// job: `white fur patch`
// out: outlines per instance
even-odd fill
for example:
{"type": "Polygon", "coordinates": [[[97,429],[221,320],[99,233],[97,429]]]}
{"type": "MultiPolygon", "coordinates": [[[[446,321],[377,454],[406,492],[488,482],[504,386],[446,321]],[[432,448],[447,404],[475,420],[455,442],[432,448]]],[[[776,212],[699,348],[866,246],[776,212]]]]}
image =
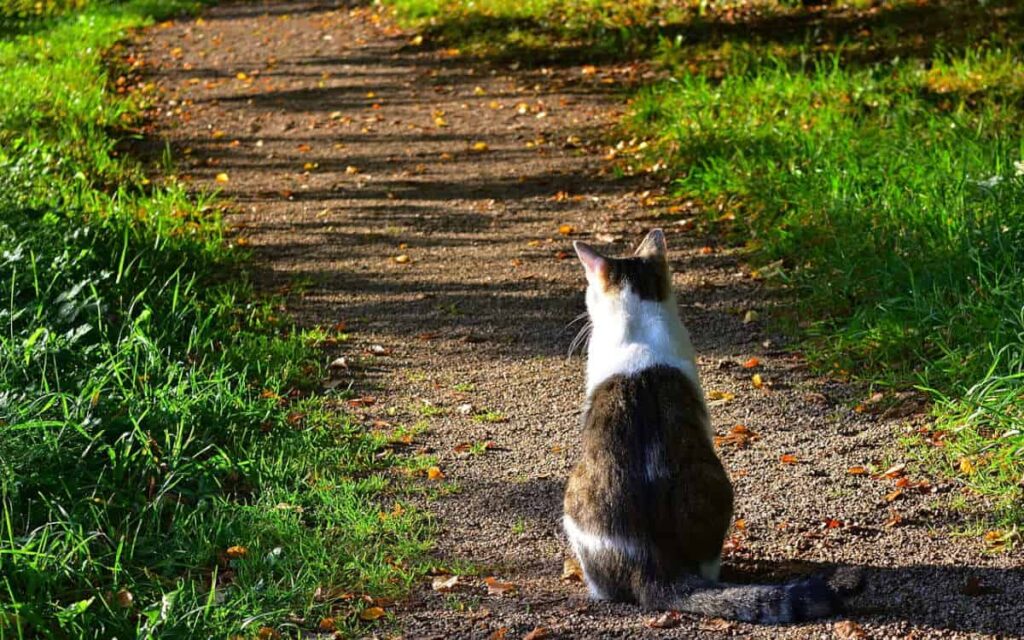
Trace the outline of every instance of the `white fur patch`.
{"type": "Polygon", "coordinates": [[[622,537],[601,535],[583,531],[568,514],[563,516],[563,525],[569,540],[582,565],[585,561],[580,552],[584,551],[595,552],[617,552],[632,558],[638,558],[644,556],[644,549],[634,540],[622,537]]]}
{"type": "Polygon", "coordinates": [[[627,287],[620,288],[618,296],[608,296],[598,292],[592,287],[588,290],[587,305],[593,327],[588,349],[587,376],[587,395],[608,378],[618,375],[630,376],[652,367],[661,365],[679,369],[700,388],[699,374],[696,367],[694,350],[687,331],[680,320],[673,297],[663,302],[642,300],[627,287]]]}

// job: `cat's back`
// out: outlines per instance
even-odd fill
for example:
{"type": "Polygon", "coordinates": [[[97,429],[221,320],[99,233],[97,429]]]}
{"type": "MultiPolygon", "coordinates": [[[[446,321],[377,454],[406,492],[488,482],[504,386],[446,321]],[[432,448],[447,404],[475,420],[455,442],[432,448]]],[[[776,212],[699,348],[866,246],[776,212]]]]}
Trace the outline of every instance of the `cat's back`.
{"type": "Polygon", "coordinates": [[[584,415],[582,457],[568,480],[565,503],[566,514],[586,530],[641,536],[656,545],[663,537],[666,544],[677,548],[680,535],[691,542],[688,548],[700,557],[720,546],[721,532],[727,527],[732,505],[731,484],[713,449],[702,392],[696,382],[680,369],[667,366],[654,366],[629,375],[613,375],[594,388],[584,415]]]}

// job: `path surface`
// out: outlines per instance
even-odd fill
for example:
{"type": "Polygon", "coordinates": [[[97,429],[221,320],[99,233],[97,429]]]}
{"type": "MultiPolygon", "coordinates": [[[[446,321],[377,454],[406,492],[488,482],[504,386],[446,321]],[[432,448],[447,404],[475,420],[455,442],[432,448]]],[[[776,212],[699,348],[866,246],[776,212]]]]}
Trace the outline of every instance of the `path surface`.
{"type": "Polygon", "coordinates": [[[707,389],[735,394],[712,404],[713,421],[721,435],[741,423],[760,436],[744,448],[724,443],[721,452],[736,484],[738,521],[725,577],[736,580],[778,579],[832,562],[866,566],[869,584],[853,618],[871,638],[1014,636],[1024,630],[1023,577],[1013,569],[1020,557],[985,557],[974,538],[950,538],[957,523],[939,506],[953,487],[926,496],[909,489],[888,504],[896,480],[848,474],[852,465],[895,465],[901,453],[892,444],[906,422],[853,411],[849,389],[811,376],[800,358],[784,353],[756,322],[743,324],[744,312],[768,307],[767,294],[728,251],[703,252],[705,243],[643,205],[648,184],[609,178],[595,140],[608,131],[624,101],[615,82],[629,81],[628,68],[615,75],[582,73],[580,68],[526,71],[474,63],[452,53],[422,48],[369,11],[293,2],[225,4],[194,20],[153,27],[141,43],[164,93],[155,117],[198,187],[221,187],[242,209],[229,220],[257,255],[259,284],[268,290],[306,288],[289,309],[305,326],[345,323],[354,340],[345,346],[360,393],[375,396],[376,403],[361,410],[366,420],[430,426],[416,441],[435,450],[447,478],[461,490],[429,505],[439,522],[439,565],[473,565],[518,587],[514,595],[488,597],[478,577],[460,594],[438,595],[426,583],[396,610],[406,638],[481,638],[507,627],[507,638],[519,638],[541,625],[555,637],[796,638],[844,636],[833,622],[769,629],[685,617],[676,629],[656,630],[644,625],[653,616],[630,606],[587,603],[581,585],[560,580],[567,547],[559,525],[562,485],[577,452],[583,361],[565,357],[574,331],[565,327],[583,308],[583,278],[570,250],[573,237],[624,253],[652,226],[666,224],[682,315],[693,332],[707,389]],[[757,356],[767,388],[757,390],[742,362],[757,356]],[[457,445],[491,440],[497,447],[481,455],[459,454],[457,445]],[[972,577],[987,589],[983,596],[962,593],[972,577]],[[573,226],[571,238],[558,233],[561,225],[573,226]],[[795,456],[798,464],[782,464],[782,454],[795,456]]]}

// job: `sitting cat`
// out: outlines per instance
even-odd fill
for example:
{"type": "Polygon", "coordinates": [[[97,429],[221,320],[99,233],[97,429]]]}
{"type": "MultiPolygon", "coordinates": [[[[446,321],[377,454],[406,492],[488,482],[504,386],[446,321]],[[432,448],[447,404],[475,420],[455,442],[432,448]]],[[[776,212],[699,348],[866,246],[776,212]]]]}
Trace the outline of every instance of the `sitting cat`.
{"type": "Polygon", "coordinates": [[[841,597],[818,576],[782,585],[719,584],[722,545],[733,515],[733,489],[713,446],[712,432],[689,336],[680,319],[671,286],[664,233],[654,229],[643,241],[632,258],[606,258],[584,243],[574,244],[586,271],[586,304],[593,330],[588,349],[586,400],[584,407],[582,458],[569,477],[564,500],[564,527],[593,598],[637,603],[649,608],[674,610],[759,623],[786,623],[833,615],[842,609],[841,597]]]}

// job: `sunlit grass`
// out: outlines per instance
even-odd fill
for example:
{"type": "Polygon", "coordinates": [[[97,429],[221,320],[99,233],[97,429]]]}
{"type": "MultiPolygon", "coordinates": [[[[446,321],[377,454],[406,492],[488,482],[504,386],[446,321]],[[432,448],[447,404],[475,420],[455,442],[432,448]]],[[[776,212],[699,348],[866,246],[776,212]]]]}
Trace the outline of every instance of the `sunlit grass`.
{"type": "Polygon", "coordinates": [[[76,3],[45,3],[38,15],[18,18],[19,29],[0,39],[0,637],[202,637],[255,636],[262,627],[292,635],[319,628],[324,619],[348,634],[366,626],[357,617],[369,597],[399,596],[414,578],[426,541],[426,518],[409,504],[408,487],[398,480],[423,463],[391,455],[386,437],[367,430],[342,411],[343,397],[320,393],[322,355],[314,348],[323,331],[301,332],[283,317],[277,302],[255,297],[236,268],[244,259],[222,238],[221,202],[185,191],[171,176],[159,189],[147,183],[139,166],[115,153],[119,133],[138,119],[137,100],[116,96],[107,80],[104,53],[131,28],[187,7],[191,3],[94,3],[78,13],[76,3]]]}

